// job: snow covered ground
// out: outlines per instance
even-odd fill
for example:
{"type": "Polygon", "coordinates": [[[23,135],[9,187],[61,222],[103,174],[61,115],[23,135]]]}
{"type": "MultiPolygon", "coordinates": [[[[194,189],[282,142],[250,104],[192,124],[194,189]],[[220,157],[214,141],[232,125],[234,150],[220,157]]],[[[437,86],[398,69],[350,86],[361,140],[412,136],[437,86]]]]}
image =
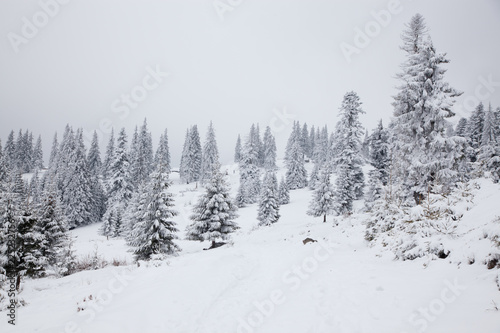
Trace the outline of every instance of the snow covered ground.
{"type": "MultiPolygon", "coordinates": [[[[177,242],[183,250],[179,256],[170,258],[161,265],[134,264],[123,239],[109,239],[97,235],[98,224],[74,230],[75,248],[80,257],[97,252],[108,260],[116,259],[127,260],[130,265],[83,272],[59,279],[49,278],[26,281],[22,295],[29,305],[18,309],[16,326],[8,325],[6,318],[0,321],[0,332],[194,332],[207,333],[238,332],[296,332],[300,333],[327,332],[408,332],[469,332],[496,333],[500,331],[500,312],[494,309],[496,303],[500,308],[500,292],[496,282],[498,270],[488,270],[481,262],[457,264],[452,258],[431,261],[425,258],[409,261],[394,261],[392,252],[376,247],[368,247],[364,239],[365,227],[362,222],[367,217],[358,213],[349,218],[328,217],[328,224],[305,214],[313,192],[306,189],[291,191],[291,203],[281,207],[281,218],[274,226],[256,229],[256,205],[240,209],[238,221],[241,228],[233,237],[235,244],[208,251],[202,250],[210,244],[181,240],[177,242]],[[302,244],[307,236],[318,241],[314,243],[302,244]]],[[[500,187],[482,179],[474,207],[464,214],[462,233],[472,235],[458,239],[456,249],[466,252],[479,251],[488,240],[478,240],[494,216],[500,215],[500,187]]],[[[181,239],[188,223],[192,205],[202,190],[192,185],[180,185],[175,179],[172,188],[180,215],[177,219],[181,239]]],[[[238,178],[235,166],[227,166],[227,170],[234,194],[238,178]]]]}

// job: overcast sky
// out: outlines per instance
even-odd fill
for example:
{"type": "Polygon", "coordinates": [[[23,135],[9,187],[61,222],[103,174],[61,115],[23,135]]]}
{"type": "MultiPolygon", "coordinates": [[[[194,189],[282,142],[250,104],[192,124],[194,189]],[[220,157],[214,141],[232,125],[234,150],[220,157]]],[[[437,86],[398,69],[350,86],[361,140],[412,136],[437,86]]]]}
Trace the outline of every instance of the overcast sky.
{"type": "Polygon", "coordinates": [[[0,134],[3,145],[10,130],[27,129],[42,135],[47,156],[55,130],[61,134],[66,122],[89,133],[97,129],[105,141],[109,127],[126,127],[130,136],[133,127],[147,118],[155,143],[164,129],[168,128],[173,164],[178,163],[186,128],[197,123],[203,140],[210,119],[214,122],[222,163],[231,162],[237,134],[245,135],[253,122],[259,122],[262,130],[268,125],[273,126],[281,155],[293,120],[333,128],[344,93],[353,89],[360,95],[366,113],[361,119],[370,132],[381,117],[387,125],[392,113],[391,103],[397,82],[394,78],[403,59],[400,36],[405,24],[417,12],[424,15],[436,49],[447,53],[450,61],[446,78],[451,85],[465,93],[457,101],[456,110],[459,115],[468,116],[472,102],[480,100],[500,107],[500,0],[385,1],[289,0],[162,0],[75,0],[54,6],[55,0],[34,1],[2,0],[0,6],[0,134]],[[374,13],[391,12],[391,17],[381,15],[377,24],[374,13]],[[370,36],[364,39],[357,32],[368,30],[370,36]],[[341,45],[355,53],[343,53],[341,45]]]}

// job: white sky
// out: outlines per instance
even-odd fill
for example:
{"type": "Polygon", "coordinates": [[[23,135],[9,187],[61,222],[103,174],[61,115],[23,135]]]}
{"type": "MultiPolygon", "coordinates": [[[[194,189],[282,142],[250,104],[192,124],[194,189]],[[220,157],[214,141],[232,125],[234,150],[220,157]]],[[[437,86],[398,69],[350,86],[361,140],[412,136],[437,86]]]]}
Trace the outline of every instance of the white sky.
{"type": "Polygon", "coordinates": [[[333,130],[343,95],[350,90],[358,92],[366,112],[361,120],[370,131],[381,117],[386,125],[392,113],[391,103],[397,83],[394,77],[403,58],[399,36],[412,15],[419,12],[425,16],[436,50],[448,53],[450,61],[446,80],[465,94],[458,100],[456,112],[468,116],[464,102],[479,99],[500,107],[500,38],[500,1],[494,0],[412,0],[401,0],[398,13],[392,15],[389,23],[370,39],[370,43],[347,61],[340,48],[342,41],[354,45],[355,28],[365,29],[374,19],[371,12],[387,9],[391,1],[261,0],[219,0],[234,7],[220,18],[211,1],[195,0],[99,0],[74,0],[59,7],[59,11],[15,52],[8,35],[12,33],[22,36],[23,16],[33,23],[33,15],[44,23],[39,1],[1,0],[0,5],[0,135],[3,145],[9,131],[28,128],[36,135],[42,134],[47,156],[55,130],[61,134],[66,123],[92,131],[104,120],[116,128],[126,126],[130,137],[133,127],[146,117],[156,142],[166,126],[169,132],[170,146],[174,164],[178,162],[186,128],[197,123],[203,140],[210,119],[214,121],[222,163],[231,162],[237,133],[246,134],[252,122],[259,122],[262,130],[268,125],[274,125],[279,148],[283,147],[291,128],[291,122],[279,120],[275,112],[284,108],[299,121],[314,125],[326,124],[333,130]],[[142,85],[148,67],[171,73],[121,120],[122,111],[113,113],[113,103],[120,103],[121,96],[142,85]],[[480,77],[494,81],[490,91],[481,86],[480,77]]]}

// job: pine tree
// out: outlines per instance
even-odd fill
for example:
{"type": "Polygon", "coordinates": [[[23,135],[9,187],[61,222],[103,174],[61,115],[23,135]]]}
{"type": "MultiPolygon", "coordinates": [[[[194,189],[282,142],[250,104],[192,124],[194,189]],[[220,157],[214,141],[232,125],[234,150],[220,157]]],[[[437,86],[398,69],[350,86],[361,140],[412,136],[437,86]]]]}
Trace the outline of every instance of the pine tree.
{"type": "Polygon", "coordinates": [[[234,161],[235,163],[239,163],[241,159],[242,152],[241,139],[240,135],[238,135],[237,141],[236,143],[234,157],[234,161]]]}
{"type": "Polygon", "coordinates": [[[370,142],[368,132],[368,130],[366,130],[364,139],[362,143],[361,149],[361,153],[362,157],[366,160],[368,160],[370,156],[370,142]]]}
{"type": "Polygon", "coordinates": [[[380,120],[377,127],[373,131],[369,139],[370,151],[369,157],[371,165],[375,168],[380,172],[380,179],[385,186],[388,181],[389,166],[390,162],[389,157],[389,134],[385,128],[383,127],[382,120],[380,120]]]}
{"type": "Polygon", "coordinates": [[[314,126],[312,126],[309,135],[309,153],[308,157],[314,160],[314,154],[316,143],[316,130],[314,126]]]}
{"type": "Polygon", "coordinates": [[[111,132],[108,144],[106,148],[105,156],[102,167],[102,174],[105,184],[107,184],[111,176],[111,167],[114,160],[115,152],[115,148],[114,129],[112,129],[111,132]]]}
{"type": "Polygon", "coordinates": [[[115,221],[116,209],[114,208],[108,208],[108,209],[103,218],[103,222],[99,230],[99,234],[105,236],[109,237],[113,237],[115,233],[115,221]]]}
{"type": "Polygon", "coordinates": [[[204,183],[210,180],[215,170],[219,165],[219,156],[215,134],[212,122],[211,121],[208,129],[205,142],[203,148],[202,154],[201,173],[201,181],[204,183]]]}
{"type": "Polygon", "coordinates": [[[444,81],[445,70],[440,66],[448,62],[444,54],[437,53],[430,39],[427,35],[424,21],[422,16],[417,14],[412,19],[403,35],[403,48],[406,52],[406,60],[402,67],[403,71],[397,76],[402,83],[397,94],[394,99],[394,135],[392,145],[393,159],[392,168],[395,181],[403,185],[402,198],[407,199],[413,197],[416,204],[420,204],[427,191],[446,192],[458,177],[457,162],[461,157],[462,146],[465,141],[458,137],[447,138],[445,133],[448,123],[446,119],[454,115],[451,109],[454,103],[454,97],[461,95],[444,81]]]}
{"type": "Polygon", "coordinates": [[[156,152],[154,161],[154,165],[158,165],[161,164],[164,166],[167,173],[170,173],[171,169],[171,160],[169,148],[169,143],[167,129],[165,129],[164,133],[161,135],[159,145],[156,152]]]}
{"type": "Polygon", "coordinates": [[[43,159],[43,154],[42,141],[41,136],[38,136],[38,138],[35,145],[33,153],[33,158],[32,165],[35,171],[36,170],[40,170],[44,168],[43,159]]]}
{"type": "Polygon", "coordinates": [[[304,123],[304,125],[302,127],[301,135],[300,137],[301,147],[303,151],[305,156],[310,157],[310,147],[309,134],[308,127],[306,123],[304,123]]]}
{"type": "Polygon", "coordinates": [[[341,118],[339,121],[337,128],[339,135],[339,146],[342,149],[336,157],[335,165],[337,166],[336,192],[335,195],[337,214],[351,213],[353,201],[360,198],[363,194],[364,178],[361,167],[362,163],[361,150],[361,137],[363,134],[363,128],[359,120],[359,115],[365,112],[361,108],[361,103],[357,94],[351,91],[345,94],[342,103],[339,114],[341,118]]]}
{"type": "Polygon", "coordinates": [[[252,204],[257,202],[260,191],[260,170],[258,166],[259,162],[259,152],[256,137],[255,125],[252,125],[251,129],[244,146],[239,166],[240,170],[240,186],[238,191],[237,202],[239,207],[242,207],[247,204],[252,204]]]}
{"type": "Polygon", "coordinates": [[[82,130],[78,130],[75,137],[73,150],[69,152],[67,169],[65,171],[66,176],[63,183],[64,191],[61,197],[61,202],[64,213],[68,220],[69,227],[73,228],[89,224],[93,222],[93,216],[92,212],[96,204],[92,191],[92,180],[89,172],[83,138],[82,130]]]}
{"type": "Polygon", "coordinates": [[[106,210],[106,196],[104,187],[102,183],[101,172],[103,165],[101,161],[99,146],[98,141],[98,137],[96,132],[94,132],[93,137],[89,151],[87,157],[87,163],[90,181],[91,193],[93,204],[90,209],[91,209],[92,221],[100,221],[102,217],[106,210]]]}
{"type": "Polygon", "coordinates": [[[17,268],[18,272],[21,276],[36,277],[40,277],[44,275],[45,267],[46,263],[41,253],[42,237],[37,226],[38,222],[37,218],[31,206],[30,206],[27,201],[21,206],[21,215],[17,226],[16,243],[16,247],[18,251],[18,257],[19,259],[17,268]]]}
{"type": "Polygon", "coordinates": [[[275,173],[271,171],[267,171],[264,177],[259,203],[258,218],[260,226],[269,226],[274,223],[278,221],[280,217],[279,210],[279,200],[278,185],[275,173]]]}
{"type": "Polygon", "coordinates": [[[498,182],[500,173],[500,138],[497,136],[498,128],[496,116],[492,110],[491,106],[490,104],[488,111],[486,111],[484,115],[483,128],[481,139],[480,153],[478,157],[479,161],[482,163],[484,170],[491,171],[494,182],[498,182]]]}
{"type": "Polygon", "coordinates": [[[199,134],[196,124],[188,131],[186,138],[183,151],[183,155],[181,161],[181,178],[188,184],[192,182],[196,182],[200,180],[201,174],[202,152],[199,134]]]}
{"type": "Polygon", "coordinates": [[[467,127],[468,129],[467,119],[462,117],[459,121],[455,129],[455,134],[456,136],[465,137],[467,136],[467,127]]]}
{"type": "Polygon", "coordinates": [[[89,172],[94,175],[98,175],[102,169],[102,163],[100,155],[99,145],[98,140],[98,136],[96,131],[94,131],[92,140],[90,148],[88,152],[88,156],[87,157],[89,172]]]}
{"type": "Polygon", "coordinates": [[[284,177],[282,177],[279,184],[278,191],[279,205],[285,205],[289,203],[290,203],[290,199],[289,190],[288,188],[285,180],[284,177]]]}
{"type": "Polygon", "coordinates": [[[150,180],[141,198],[140,204],[140,208],[136,217],[137,221],[131,231],[128,241],[129,245],[133,247],[136,260],[149,260],[155,255],[167,254],[168,255],[175,255],[180,249],[173,241],[177,239],[176,232],[176,223],[170,220],[179,214],[171,208],[174,206],[172,194],[168,192],[169,185],[168,174],[164,166],[160,164],[157,168],[150,176],[150,180]]]}
{"type": "Polygon", "coordinates": [[[152,140],[151,133],[148,131],[146,118],[143,124],[140,129],[138,136],[137,147],[134,147],[134,153],[130,156],[131,180],[135,187],[148,181],[153,165],[153,153],[152,140]]]}
{"type": "Polygon", "coordinates": [[[49,161],[49,166],[48,164],[49,171],[54,171],[55,167],[56,169],[57,167],[58,162],[57,162],[59,146],[57,134],[57,131],[54,135],[49,161]]]}
{"type": "Polygon", "coordinates": [[[9,134],[9,135],[4,148],[4,154],[6,162],[7,165],[11,168],[15,167],[16,163],[16,156],[16,151],[14,137],[14,131],[12,130],[9,134]]]}
{"type": "Polygon", "coordinates": [[[42,238],[40,250],[48,265],[53,266],[65,260],[63,256],[65,248],[69,239],[67,223],[64,216],[61,211],[57,194],[57,190],[55,184],[51,184],[45,192],[44,192],[42,201],[39,207],[39,212],[40,216],[38,222],[38,228],[42,238]]]}
{"type": "Polygon", "coordinates": [[[291,190],[303,188],[307,186],[307,171],[305,170],[304,163],[303,153],[300,144],[296,139],[290,148],[289,153],[287,164],[286,180],[288,188],[291,190]]]}
{"type": "Polygon", "coordinates": [[[290,157],[294,145],[298,145],[300,149],[300,152],[303,154],[301,143],[301,134],[300,125],[298,121],[295,121],[293,125],[292,131],[287,141],[287,144],[285,150],[285,155],[284,160],[286,165],[291,162],[290,161],[291,157],[290,157]]]}
{"type": "Polygon", "coordinates": [[[477,159],[481,145],[481,141],[482,137],[484,120],[485,116],[484,105],[481,103],[479,103],[475,110],[472,113],[467,123],[467,136],[469,145],[472,149],[470,157],[471,161],[475,162],[477,159]]]}
{"type": "Polygon", "coordinates": [[[114,151],[113,159],[109,170],[110,178],[109,182],[108,201],[111,205],[115,203],[119,203],[126,204],[132,196],[133,188],[130,179],[130,164],[127,149],[127,137],[125,128],[122,128],[117,138],[117,145],[114,151]]]}
{"type": "Polygon", "coordinates": [[[313,195],[312,201],[310,202],[309,209],[307,213],[309,215],[317,217],[323,216],[323,222],[326,222],[326,217],[332,210],[334,202],[334,191],[333,187],[330,182],[330,173],[329,168],[325,167],[321,170],[319,180],[316,185],[316,188],[313,195]]]}
{"type": "Polygon", "coordinates": [[[369,171],[368,176],[368,187],[365,193],[365,208],[369,211],[372,209],[376,201],[381,198],[383,187],[382,179],[383,177],[382,171],[378,169],[374,169],[369,171]]]}
{"type": "Polygon", "coordinates": [[[219,170],[218,163],[212,174],[210,181],[206,186],[206,191],[199,199],[190,218],[193,222],[187,229],[187,239],[203,241],[208,240],[214,243],[217,240],[225,240],[229,239],[231,233],[238,229],[238,226],[234,220],[237,216],[237,207],[229,195],[229,187],[223,175],[219,170]]]}
{"type": "Polygon", "coordinates": [[[271,132],[270,126],[267,126],[264,135],[263,141],[264,159],[263,167],[267,170],[271,170],[272,171],[277,169],[276,162],[276,154],[277,156],[275,139],[271,132]]]}

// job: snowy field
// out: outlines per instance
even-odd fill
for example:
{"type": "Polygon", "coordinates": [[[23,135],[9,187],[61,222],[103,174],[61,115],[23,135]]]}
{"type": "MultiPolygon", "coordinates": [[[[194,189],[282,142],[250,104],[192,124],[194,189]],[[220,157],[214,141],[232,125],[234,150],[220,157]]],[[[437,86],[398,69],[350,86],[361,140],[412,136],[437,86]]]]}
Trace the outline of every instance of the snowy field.
{"type": "MultiPolygon", "coordinates": [[[[474,264],[458,263],[460,255],[483,251],[484,242],[477,239],[494,215],[499,215],[500,187],[487,180],[480,180],[481,186],[471,210],[465,212],[460,227],[461,238],[457,240],[456,251],[462,254],[439,260],[419,259],[412,261],[394,261],[392,253],[379,247],[369,247],[364,239],[366,215],[358,214],[345,218],[328,216],[328,223],[305,214],[313,193],[307,189],[291,191],[291,203],[281,207],[281,218],[275,225],[256,229],[256,205],[240,209],[237,221],[241,228],[233,237],[234,243],[208,251],[202,250],[210,244],[181,240],[177,240],[183,251],[162,264],[134,264],[123,239],[109,239],[97,235],[100,223],[72,231],[78,256],[97,254],[109,260],[126,260],[129,265],[82,272],[63,278],[46,278],[25,281],[22,297],[30,304],[19,309],[16,327],[8,325],[6,320],[0,321],[0,332],[94,332],[193,332],[208,333],[295,332],[299,333],[328,332],[399,332],[465,332],[498,333],[500,329],[500,311],[495,310],[495,304],[500,305],[500,291],[496,282],[498,270],[488,270],[478,259],[474,264]],[[307,236],[318,242],[302,244],[307,236]]],[[[188,223],[191,209],[201,191],[193,185],[180,185],[177,179],[173,179],[176,208],[180,214],[177,219],[181,239],[188,223]]],[[[223,168],[228,172],[233,193],[237,190],[238,174],[234,165],[223,168]]]]}

